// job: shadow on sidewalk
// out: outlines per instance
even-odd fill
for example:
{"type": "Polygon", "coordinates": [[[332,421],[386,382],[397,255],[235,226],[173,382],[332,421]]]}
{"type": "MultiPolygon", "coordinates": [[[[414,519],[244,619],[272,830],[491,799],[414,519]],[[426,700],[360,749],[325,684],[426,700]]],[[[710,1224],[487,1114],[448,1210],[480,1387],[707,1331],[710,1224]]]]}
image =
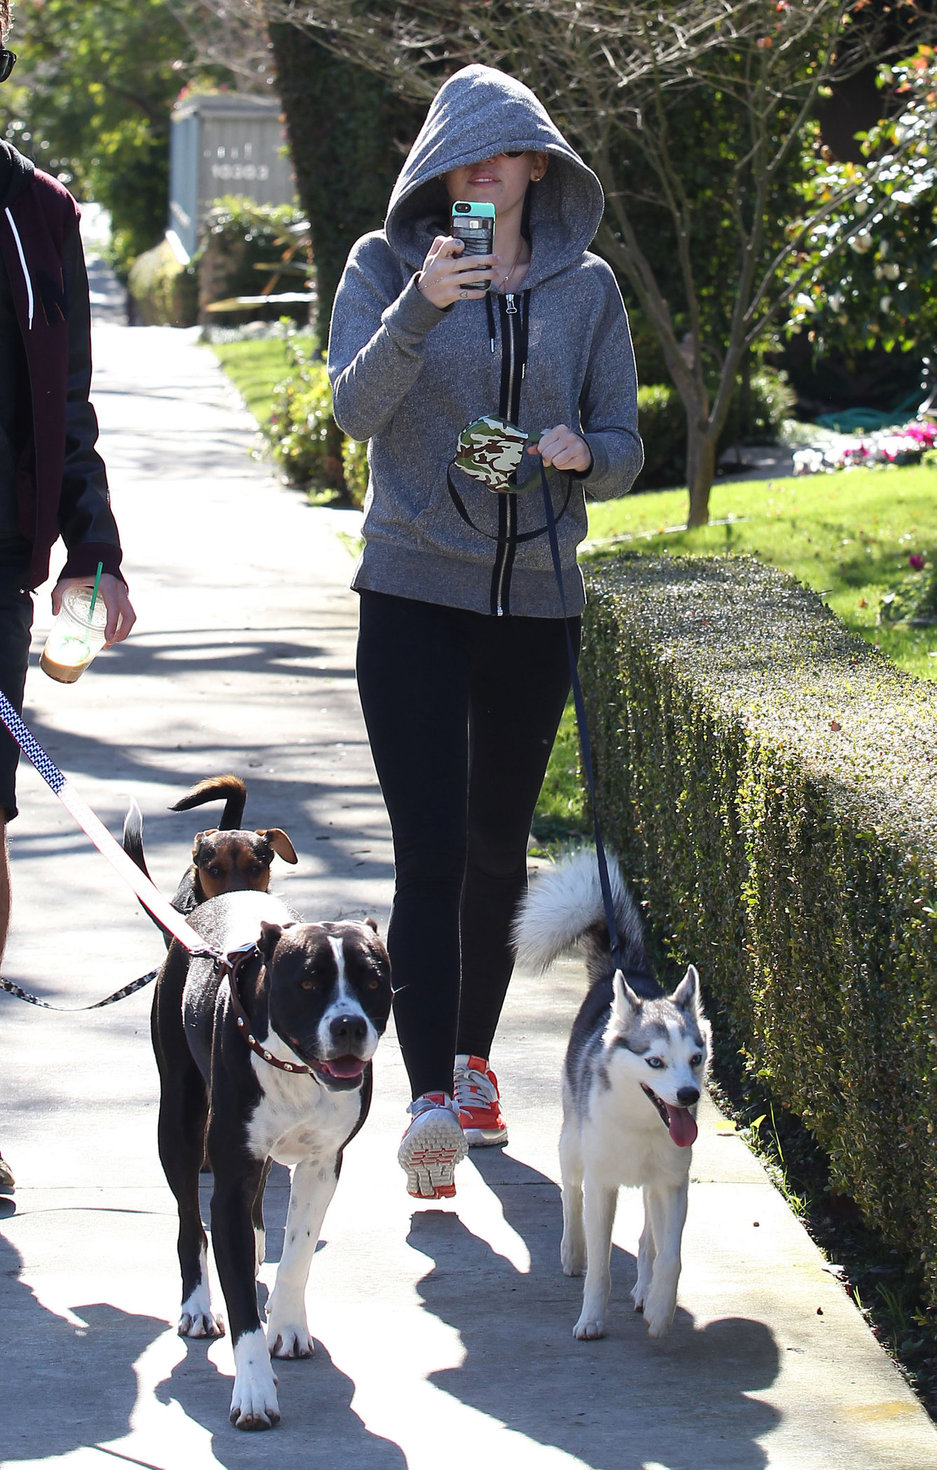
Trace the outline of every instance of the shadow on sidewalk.
{"type": "Polygon", "coordinates": [[[274,1369],[278,1382],[278,1400],[282,1418],[277,1428],[262,1435],[236,1430],[227,1419],[233,1379],[221,1373],[207,1355],[206,1340],[185,1340],[186,1356],[156,1390],[157,1400],[166,1405],[176,1402],[189,1419],[211,1433],[212,1462],[232,1470],[255,1470],[260,1458],[259,1438],[265,1448],[268,1443],[272,1463],[301,1464],[310,1462],[314,1445],[332,1447],[327,1458],[342,1466],[367,1466],[369,1470],[406,1470],[406,1458],[398,1445],[369,1431],[351,1406],[356,1383],[336,1367],[326,1349],[317,1338],[312,1360],[275,1360],[274,1369]]]}
{"type": "MultiPolygon", "coordinates": [[[[335,1366],[329,1353],[317,1337],[312,1360],[274,1360],[281,1420],[269,1441],[267,1435],[238,1431],[229,1422],[228,1411],[233,1381],[233,1364],[223,1373],[207,1354],[212,1345],[208,1340],[184,1339],[185,1356],[155,1390],[155,1398],[164,1405],[178,1404],[187,1418],[211,1433],[214,1461],[230,1470],[254,1470],[263,1457],[261,1447],[269,1443],[272,1463],[303,1464],[309,1460],[311,1444],[330,1447],[337,1464],[374,1470],[406,1470],[406,1458],[398,1445],[369,1431],[350,1405],[356,1389],[355,1381],[335,1366]]],[[[289,1170],[274,1163],[265,1195],[266,1263],[279,1265],[283,1248],[290,1182],[289,1170]]],[[[209,1229],[213,1184],[210,1174],[202,1174],[199,1187],[200,1209],[205,1229],[209,1229]]],[[[258,1298],[262,1319],[267,1299],[267,1287],[259,1282],[258,1298]]]]}
{"type": "Polygon", "coordinates": [[[615,1246],[612,1256],[613,1289],[608,1337],[595,1343],[577,1343],[571,1333],[580,1308],[582,1281],[563,1277],[559,1264],[561,1213],[558,1186],[541,1174],[507,1155],[489,1160],[477,1149],[472,1160],[501,1202],[505,1219],[529,1248],[531,1270],[525,1274],[466,1228],[455,1214],[429,1210],[414,1215],[408,1242],[436,1263],[419,1285],[427,1308],[459,1332],[465,1353],[463,1365],[433,1374],[435,1386],[536,1442],[559,1448],[595,1470],[640,1470],[648,1464],[666,1465],[671,1470],[697,1470],[701,1463],[715,1464],[700,1447],[724,1444],[723,1470],[761,1470],[769,1461],[756,1441],[779,1423],[777,1411],[749,1395],[768,1388],[779,1374],[779,1353],[771,1331],[761,1322],[731,1317],[697,1330],[689,1313],[679,1308],[671,1333],[661,1344],[651,1341],[627,1294],[635,1278],[635,1258],[615,1246]],[[719,1396],[692,1402],[693,1384],[699,1378],[712,1385],[712,1361],[718,1362],[719,1396]],[[548,1318],[550,1335],[539,1341],[528,1324],[548,1318]]]}
{"type": "MultiPolygon", "coordinates": [[[[8,1409],[0,1418],[0,1460],[3,1464],[57,1458],[79,1449],[119,1439],[128,1433],[139,1390],[133,1366],[148,1346],[167,1329],[165,1321],[133,1315],[104,1302],[73,1307],[74,1323],[41,1305],[27,1284],[19,1280],[24,1263],[12,1244],[0,1235],[0,1277],[3,1281],[3,1396],[8,1409]],[[81,1386],[70,1391],[72,1405],[80,1399],[80,1409],[75,1415],[61,1409],[63,1382],[81,1386]]],[[[2,1201],[6,1213],[12,1211],[12,1202],[2,1201]]]]}

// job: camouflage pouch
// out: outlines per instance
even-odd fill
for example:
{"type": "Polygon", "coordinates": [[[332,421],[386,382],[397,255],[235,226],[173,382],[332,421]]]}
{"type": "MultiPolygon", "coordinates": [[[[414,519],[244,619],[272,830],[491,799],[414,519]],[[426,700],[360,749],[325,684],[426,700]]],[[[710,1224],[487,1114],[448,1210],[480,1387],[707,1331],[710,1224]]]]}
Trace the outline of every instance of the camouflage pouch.
{"type": "Polygon", "coordinates": [[[518,489],[512,482],[513,476],[522,460],[525,448],[532,440],[518,427],[497,416],[487,415],[472,422],[461,431],[454,463],[463,472],[485,483],[489,489],[500,492],[518,489]]]}
{"type": "MultiPolygon", "coordinates": [[[[479,526],[469,513],[452,479],[452,469],[455,465],[466,474],[483,482],[489,490],[500,493],[509,492],[515,494],[529,486],[518,487],[514,480],[515,473],[522,460],[526,446],[537,443],[511,422],[494,415],[486,415],[472,422],[461,431],[455,456],[447,468],[447,485],[451,499],[459,515],[471,528],[493,542],[502,539],[479,526]]],[[[519,533],[515,528],[506,538],[514,546],[547,534],[548,528],[545,524],[519,533]]],[[[572,475],[566,475],[566,489],[563,504],[553,519],[558,522],[568,507],[572,492],[572,475]]],[[[541,462],[541,478],[546,486],[546,481],[541,462]]],[[[537,476],[531,476],[528,484],[533,485],[537,476]]]]}

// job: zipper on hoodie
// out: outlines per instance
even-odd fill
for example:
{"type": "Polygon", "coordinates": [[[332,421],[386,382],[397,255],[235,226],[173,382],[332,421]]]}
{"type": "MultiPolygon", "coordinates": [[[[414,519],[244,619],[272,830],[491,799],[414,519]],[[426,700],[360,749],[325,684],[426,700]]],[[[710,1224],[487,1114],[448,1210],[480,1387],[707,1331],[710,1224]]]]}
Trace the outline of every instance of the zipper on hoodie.
{"type": "MultiPolygon", "coordinates": [[[[502,350],[502,369],[499,413],[510,422],[517,423],[520,411],[521,386],[526,370],[529,293],[520,293],[520,307],[516,295],[511,293],[498,297],[502,350]]],[[[510,611],[510,578],[516,553],[517,511],[516,496],[502,493],[499,497],[498,543],[492,575],[490,604],[493,615],[502,616],[510,611]]]]}

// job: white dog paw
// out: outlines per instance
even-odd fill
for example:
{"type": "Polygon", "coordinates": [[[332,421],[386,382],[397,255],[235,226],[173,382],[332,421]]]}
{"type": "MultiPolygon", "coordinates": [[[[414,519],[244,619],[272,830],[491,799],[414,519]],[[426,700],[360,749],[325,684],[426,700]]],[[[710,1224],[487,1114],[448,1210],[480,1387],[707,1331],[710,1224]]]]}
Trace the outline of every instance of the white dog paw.
{"type": "Polygon", "coordinates": [[[667,1335],[674,1317],[676,1305],[675,1299],[668,1295],[665,1299],[655,1298],[652,1290],[644,1306],[644,1316],[649,1335],[653,1338],[659,1339],[667,1335]]]}
{"type": "Polygon", "coordinates": [[[216,1338],[225,1335],[225,1327],[223,1319],[210,1311],[201,1311],[195,1312],[183,1310],[180,1315],[177,1327],[178,1335],[186,1337],[199,1338],[216,1338]]]}
{"type": "Polygon", "coordinates": [[[563,1272],[566,1276],[577,1277],[582,1275],[586,1268],[586,1260],[585,1253],[562,1244],[560,1253],[561,1265],[563,1272]]]}
{"type": "Polygon", "coordinates": [[[604,1319],[591,1319],[583,1315],[577,1322],[573,1330],[573,1337],[578,1340],[594,1340],[602,1338],[605,1334],[604,1319]]]}
{"type": "Polygon", "coordinates": [[[193,1289],[181,1305],[177,1328],[179,1336],[198,1338],[215,1338],[224,1335],[225,1329],[223,1319],[212,1311],[209,1290],[203,1281],[193,1289]]]}
{"type": "Polygon", "coordinates": [[[660,1339],[664,1337],[668,1334],[673,1319],[672,1314],[663,1316],[658,1318],[652,1317],[645,1311],[645,1318],[648,1330],[649,1336],[656,1339],[660,1339]]]}
{"type": "Polygon", "coordinates": [[[245,1334],[238,1340],[234,1351],[236,1373],[229,1414],[232,1424],[243,1430],[263,1430],[273,1428],[280,1420],[276,1388],[276,1379],[271,1366],[263,1332],[259,1330],[245,1334]]]}
{"type": "Polygon", "coordinates": [[[267,1333],[267,1341],[271,1357],[288,1359],[307,1358],[314,1354],[314,1341],[305,1325],[282,1325],[268,1324],[267,1333]]]}

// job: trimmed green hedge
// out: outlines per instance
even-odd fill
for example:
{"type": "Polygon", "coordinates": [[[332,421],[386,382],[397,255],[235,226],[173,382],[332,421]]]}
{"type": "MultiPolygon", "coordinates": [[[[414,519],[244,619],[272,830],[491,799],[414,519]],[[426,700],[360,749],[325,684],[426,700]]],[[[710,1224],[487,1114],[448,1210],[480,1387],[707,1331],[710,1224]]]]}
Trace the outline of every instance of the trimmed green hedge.
{"type": "Polygon", "coordinates": [[[138,318],[143,325],[163,325],[186,327],[195,324],[198,316],[198,290],[197,271],[193,266],[180,263],[167,239],[164,238],[157,246],[137,257],[130,268],[128,279],[128,290],[135,304],[138,318]]]}
{"type": "Polygon", "coordinates": [[[626,556],[587,569],[590,597],[582,665],[596,768],[597,799],[606,840],[647,896],[652,924],[676,960],[699,965],[716,1025],[726,1027],[776,1098],[802,1118],[831,1157],[834,1177],[887,1238],[920,1258],[933,1304],[937,1299],[937,686],[904,674],[837,621],[818,597],[787,576],[749,559],[626,556]]]}

